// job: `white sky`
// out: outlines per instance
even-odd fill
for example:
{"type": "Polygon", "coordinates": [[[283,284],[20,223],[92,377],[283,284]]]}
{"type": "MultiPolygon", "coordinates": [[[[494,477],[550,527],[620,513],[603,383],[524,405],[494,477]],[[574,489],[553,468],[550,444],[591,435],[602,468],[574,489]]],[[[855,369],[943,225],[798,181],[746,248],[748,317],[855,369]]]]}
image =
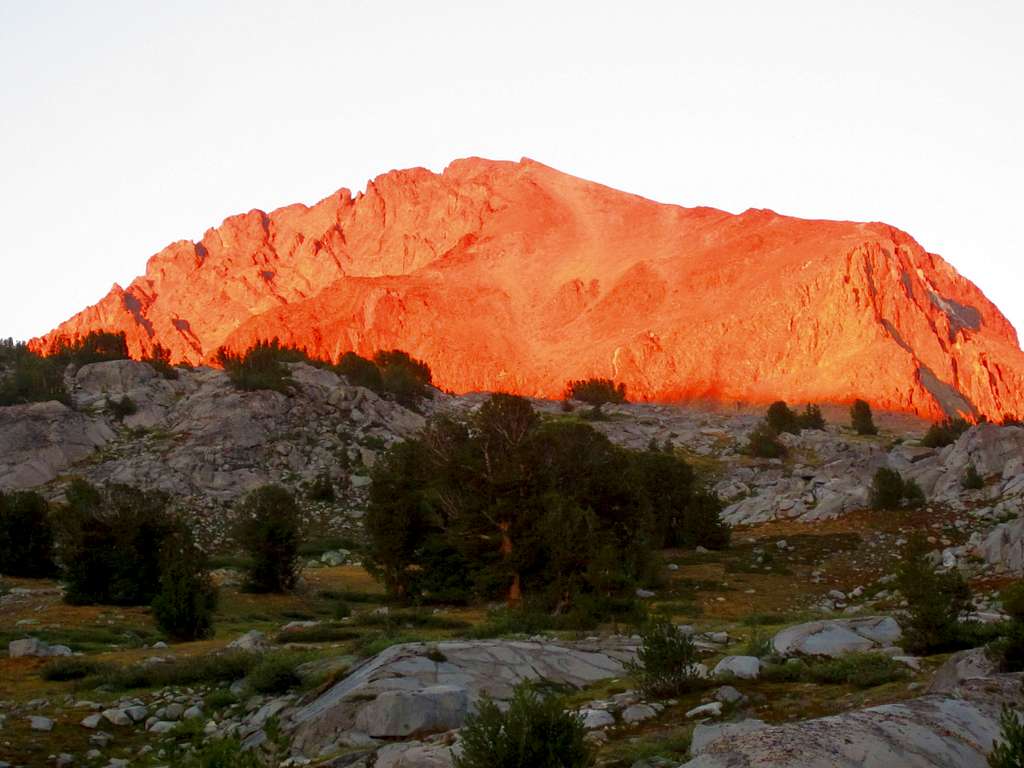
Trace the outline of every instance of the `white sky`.
{"type": "Polygon", "coordinates": [[[359,191],[370,178],[390,169],[421,165],[438,171],[456,157],[533,158],[556,168],[656,200],[739,211],[756,206],[805,217],[885,221],[907,231],[970,277],[1024,330],[1024,2],[922,0],[770,2],[307,2],[0,2],[0,336],[36,336],[144,270],[146,258],[176,239],[195,239],[233,213],[321,199],[343,185],[359,191]]]}

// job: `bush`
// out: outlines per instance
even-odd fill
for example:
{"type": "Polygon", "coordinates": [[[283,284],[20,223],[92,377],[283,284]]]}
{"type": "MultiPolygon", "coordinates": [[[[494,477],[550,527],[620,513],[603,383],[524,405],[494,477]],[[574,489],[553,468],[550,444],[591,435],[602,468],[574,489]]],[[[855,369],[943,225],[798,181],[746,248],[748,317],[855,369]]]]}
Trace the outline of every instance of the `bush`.
{"type": "Polygon", "coordinates": [[[703,683],[698,673],[699,655],[693,641],[668,619],[655,619],[640,631],[642,643],[637,655],[637,662],[629,664],[629,669],[636,676],[639,686],[646,696],[673,697],[689,692],[703,683]]]}
{"type": "Polygon", "coordinates": [[[263,656],[250,672],[247,678],[248,685],[256,692],[263,694],[281,694],[300,685],[302,680],[296,670],[296,663],[295,659],[282,654],[268,654],[263,656]]]}
{"type": "Polygon", "coordinates": [[[749,435],[746,450],[752,456],[771,459],[784,457],[787,452],[786,447],[779,441],[777,432],[766,422],[760,422],[749,435]]]}
{"type": "Polygon", "coordinates": [[[333,481],[328,473],[322,472],[310,483],[305,496],[312,501],[330,502],[335,500],[336,496],[333,481]]]}
{"type": "Polygon", "coordinates": [[[900,507],[903,497],[903,481],[899,472],[883,466],[877,470],[873,479],[870,494],[870,504],[873,509],[896,509],[900,507]]]}
{"type": "Polygon", "coordinates": [[[934,448],[944,447],[955,442],[971,425],[963,419],[958,417],[931,424],[921,441],[921,445],[934,448]]]}
{"type": "Polygon", "coordinates": [[[113,690],[128,690],[146,688],[176,687],[203,684],[231,683],[247,676],[262,658],[259,654],[237,651],[229,652],[179,658],[159,664],[141,664],[125,667],[118,667],[104,671],[96,678],[96,683],[107,686],[113,690]]]}
{"type": "Polygon", "coordinates": [[[65,600],[73,604],[99,603],[121,605],[149,605],[160,589],[160,551],[165,539],[174,529],[174,523],[167,512],[168,496],[158,491],[144,491],[125,485],[111,484],[99,489],[80,479],[75,479],[66,493],[68,508],[58,518],[57,542],[66,585],[65,600]]]}
{"type": "Polygon", "coordinates": [[[884,654],[875,652],[850,653],[839,658],[819,662],[808,666],[805,676],[806,681],[821,684],[849,684],[861,688],[868,688],[907,678],[907,669],[903,664],[884,654]]]}
{"type": "Polygon", "coordinates": [[[28,491],[5,494],[0,490],[0,574],[28,578],[46,578],[55,575],[57,570],[54,560],[54,532],[50,517],[49,506],[45,499],[37,493],[28,491]]]}
{"type": "Polygon", "coordinates": [[[851,419],[851,425],[855,432],[860,435],[876,435],[878,430],[873,421],[873,415],[869,404],[865,401],[861,399],[856,399],[850,409],[851,419]]]}
{"type": "Polygon", "coordinates": [[[602,378],[590,378],[582,380],[572,380],[567,383],[564,395],[564,400],[575,400],[587,403],[597,408],[608,403],[616,404],[626,402],[626,384],[617,383],[610,379],[602,378]]]}
{"type": "Polygon", "coordinates": [[[125,332],[90,331],[87,335],[70,337],[66,335],[60,335],[52,341],[46,355],[63,365],[72,364],[79,367],[95,363],[129,359],[125,332]]]}
{"type": "Polygon", "coordinates": [[[306,352],[295,347],[281,345],[279,339],[275,337],[270,341],[258,341],[240,355],[222,347],[217,350],[216,360],[224,369],[232,383],[237,389],[245,391],[269,390],[287,394],[294,383],[285,364],[297,362],[311,362],[306,352]]]}
{"type": "Polygon", "coordinates": [[[487,697],[481,701],[475,714],[470,715],[460,732],[461,754],[454,757],[454,768],[585,768],[593,764],[593,756],[584,738],[586,734],[580,716],[565,711],[557,697],[539,695],[524,684],[516,688],[506,713],[487,697]]]}
{"type": "Polygon", "coordinates": [[[59,361],[45,358],[29,350],[28,346],[21,342],[15,343],[13,339],[0,340],[0,406],[45,402],[53,400],[69,405],[72,401],[64,387],[64,367],[59,361]]]}
{"type": "Polygon", "coordinates": [[[172,638],[187,641],[205,638],[213,635],[213,617],[217,602],[217,590],[210,577],[206,557],[197,547],[189,530],[181,525],[165,539],[161,549],[160,589],[151,606],[158,626],[172,638]]]}
{"type": "Polygon", "coordinates": [[[141,361],[149,364],[159,374],[165,379],[170,380],[176,380],[179,376],[178,371],[171,365],[170,358],[170,350],[164,347],[160,343],[155,343],[152,347],[149,354],[141,358],[141,361]]]}
{"type": "Polygon", "coordinates": [[[261,768],[262,764],[258,758],[256,750],[244,750],[238,737],[210,738],[204,738],[196,751],[183,757],[181,761],[175,761],[174,764],[184,768],[261,768]]]}
{"type": "Polygon", "coordinates": [[[391,394],[398,402],[408,406],[414,405],[417,400],[426,396],[433,378],[429,366],[424,362],[414,358],[402,350],[393,349],[388,351],[379,351],[374,356],[373,361],[380,371],[382,391],[391,394]]]}
{"type": "Polygon", "coordinates": [[[870,505],[875,510],[897,509],[902,506],[913,507],[919,506],[925,502],[925,497],[919,485],[914,481],[904,481],[898,472],[883,466],[877,470],[874,476],[870,493],[870,505]]]}
{"type": "Polygon", "coordinates": [[[47,663],[40,672],[41,676],[44,680],[62,682],[78,680],[98,674],[104,669],[103,663],[80,657],[66,657],[56,659],[47,663]]]}
{"type": "Polygon", "coordinates": [[[967,468],[961,481],[962,487],[966,490],[978,490],[983,488],[985,484],[984,480],[978,471],[974,463],[970,463],[967,468]]]}
{"type": "Polygon", "coordinates": [[[122,420],[126,417],[137,413],[137,407],[132,399],[125,395],[118,400],[114,400],[108,396],[106,399],[106,409],[112,416],[118,420],[122,420]]]}
{"type": "Polygon", "coordinates": [[[1013,620],[1024,622],[1024,581],[1018,581],[1013,584],[1003,589],[1000,595],[1003,609],[1013,620]]]}
{"type": "Polygon", "coordinates": [[[797,417],[800,428],[810,430],[824,430],[826,425],[825,421],[819,406],[812,404],[808,404],[803,412],[797,417]]]}
{"type": "Polygon", "coordinates": [[[373,361],[362,357],[354,352],[350,351],[343,354],[336,367],[336,371],[347,378],[350,384],[367,388],[377,392],[383,390],[383,382],[381,371],[373,361]]]}
{"type": "Polygon", "coordinates": [[[768,408],[766,416],[766,422],[771,429],[777,434],[785,433],[799,434],[801,428],[797,414],[792,411],[784,401],[777,401],[768,408]]]}
{"type": "Polygon", "coordinates": [[[299,575],[300,516],[299,510],[291,494],[281,486],[267,485],[256,489],[246,496],[237,507],[240,520],[237,533],[238,542],[251,559],[247,577],[247,587],[254,592],[283,592],[293,588],[299,575]]]}
{"type": "Polygon", "coordinates": [[[970,604],[971,592],[963,576],[956,569],[941,574],[929,559],[927,541],[919,534],[915,534],[909,541],[897,572],[896,584],[908,603],[907,616],[903,623],[905,648],[913,653],[931,653],[956,649],[960,644],[960,621],[970,604]]]}
{"type": "Polygon", "coordinates": [[[1000,720],[1001,732],[988,758],[988,767],[993,768],[1021,768],[1024,764],[1024,725],[1018,712],[1007,706],[1003,707],[1000,720]]]}

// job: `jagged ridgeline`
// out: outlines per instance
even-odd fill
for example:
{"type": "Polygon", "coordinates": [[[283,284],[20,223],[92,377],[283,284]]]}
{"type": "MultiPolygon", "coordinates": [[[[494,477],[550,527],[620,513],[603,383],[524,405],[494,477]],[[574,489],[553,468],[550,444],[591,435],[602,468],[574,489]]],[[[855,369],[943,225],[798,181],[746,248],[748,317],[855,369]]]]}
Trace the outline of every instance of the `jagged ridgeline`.
{"type": "Polygon", "coordinates": [[[154,343],[166,347],[174,361],[211,362],[222,347],[238,355],[258,341],[279,336],[283,345],[307,349],[311,357],[337,360],[343,353],[398,348],[429,362],[437,386],[455,392],[500,391],[557,399],[567,379],[609,376],[626,385],[635,400],[675,401],[844,403],[858,396],[879,410],[908,412],[930,419],[1024,414],[1024,359],[1013,327],[980,290],[937,255],[928,253],[909,235],[887,224],[797,219],[758,209],[735,215],[717,210],[660,204],[567,175],[528,159],[517,163],[473,159],[454,161],[441,175],[417,168],[384,174],[355,197],[345,188],[310,207],[299,205],[231,217],[196,242],[178,241],[151,258],[144,274],[73,317],[33,345],[44,349],[61,334],[82,336],[92,330],[123,331],[132,357],[148,356],[154,343]]]}

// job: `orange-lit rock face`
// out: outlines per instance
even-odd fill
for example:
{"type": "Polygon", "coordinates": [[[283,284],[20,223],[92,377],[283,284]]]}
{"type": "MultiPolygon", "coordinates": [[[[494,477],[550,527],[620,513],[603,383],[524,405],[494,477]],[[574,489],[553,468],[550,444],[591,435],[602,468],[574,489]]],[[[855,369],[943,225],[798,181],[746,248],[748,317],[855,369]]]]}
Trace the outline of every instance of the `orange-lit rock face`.
{"type": "Polygon", "coordinates": [[[133,354],[143,354],[156,341],[171,349],[174,359],[206,362],[221,344],[241,351],[256,339],[276,336],[333,359],[351,348],[365,355],[381,348],[400,347],[429,362],[440,386],[458,391],[499,389],[557,398],[567,379],[599,374],[626,382],[632,397],[665,400],[711,397],[725,401],[845,402],[861,396],[878,407],[934,417],[955,409],[993,416],[1024,412],[1024,359],[1014,329],[977,288],[936,255],[927,253],[908,235],[885,224],[798,220],[755,209],[736,216],[713,209],[662,205],[569,176],[529,160],[515,163],[470,159],[455,162],[439,176],[421,168],[384,174],[355,199],[344,189],[310,208],[300,205],[232,217],[197,243],[178,241],[150,259],[145,275],[67,321],[53,332],[75,334],[95,329],[124,330],[133,354]]]}

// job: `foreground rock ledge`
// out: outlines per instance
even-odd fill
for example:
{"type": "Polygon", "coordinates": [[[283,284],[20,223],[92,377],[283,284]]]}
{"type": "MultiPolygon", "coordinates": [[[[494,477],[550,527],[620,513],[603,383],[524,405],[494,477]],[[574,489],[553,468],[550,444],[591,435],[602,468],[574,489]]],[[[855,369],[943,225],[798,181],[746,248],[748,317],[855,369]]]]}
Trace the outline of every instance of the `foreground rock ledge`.
{"type": "Polygon", "coordinates": [[[353,732],[384,738],[422,736],[459,727],[484,694],[497,700],[509,699],[516,685],[525,680],[541,680],[578,689],[625,673],[625,663],[635,657],[636,643],[620,637],[591,642],[561,643],[542,641],[452,641],[395,645],[357,668],[350,675],[292,715],[293,746],[313,756],[353,732]]]}
{"type": "Polygon", "coordinates": [[[1021,690],[1021,674],[965,680],[958,688],[958,698],[930,695],[915,699],[803,722],[771,727],[749,733],[734,733],[707,746],[703,754],[684,764],[685,768],[888,768],[987,768],[987,756],[999,734],[999,717],[1003,704],[1020,705],[1024,699],[1021,690]]]}

